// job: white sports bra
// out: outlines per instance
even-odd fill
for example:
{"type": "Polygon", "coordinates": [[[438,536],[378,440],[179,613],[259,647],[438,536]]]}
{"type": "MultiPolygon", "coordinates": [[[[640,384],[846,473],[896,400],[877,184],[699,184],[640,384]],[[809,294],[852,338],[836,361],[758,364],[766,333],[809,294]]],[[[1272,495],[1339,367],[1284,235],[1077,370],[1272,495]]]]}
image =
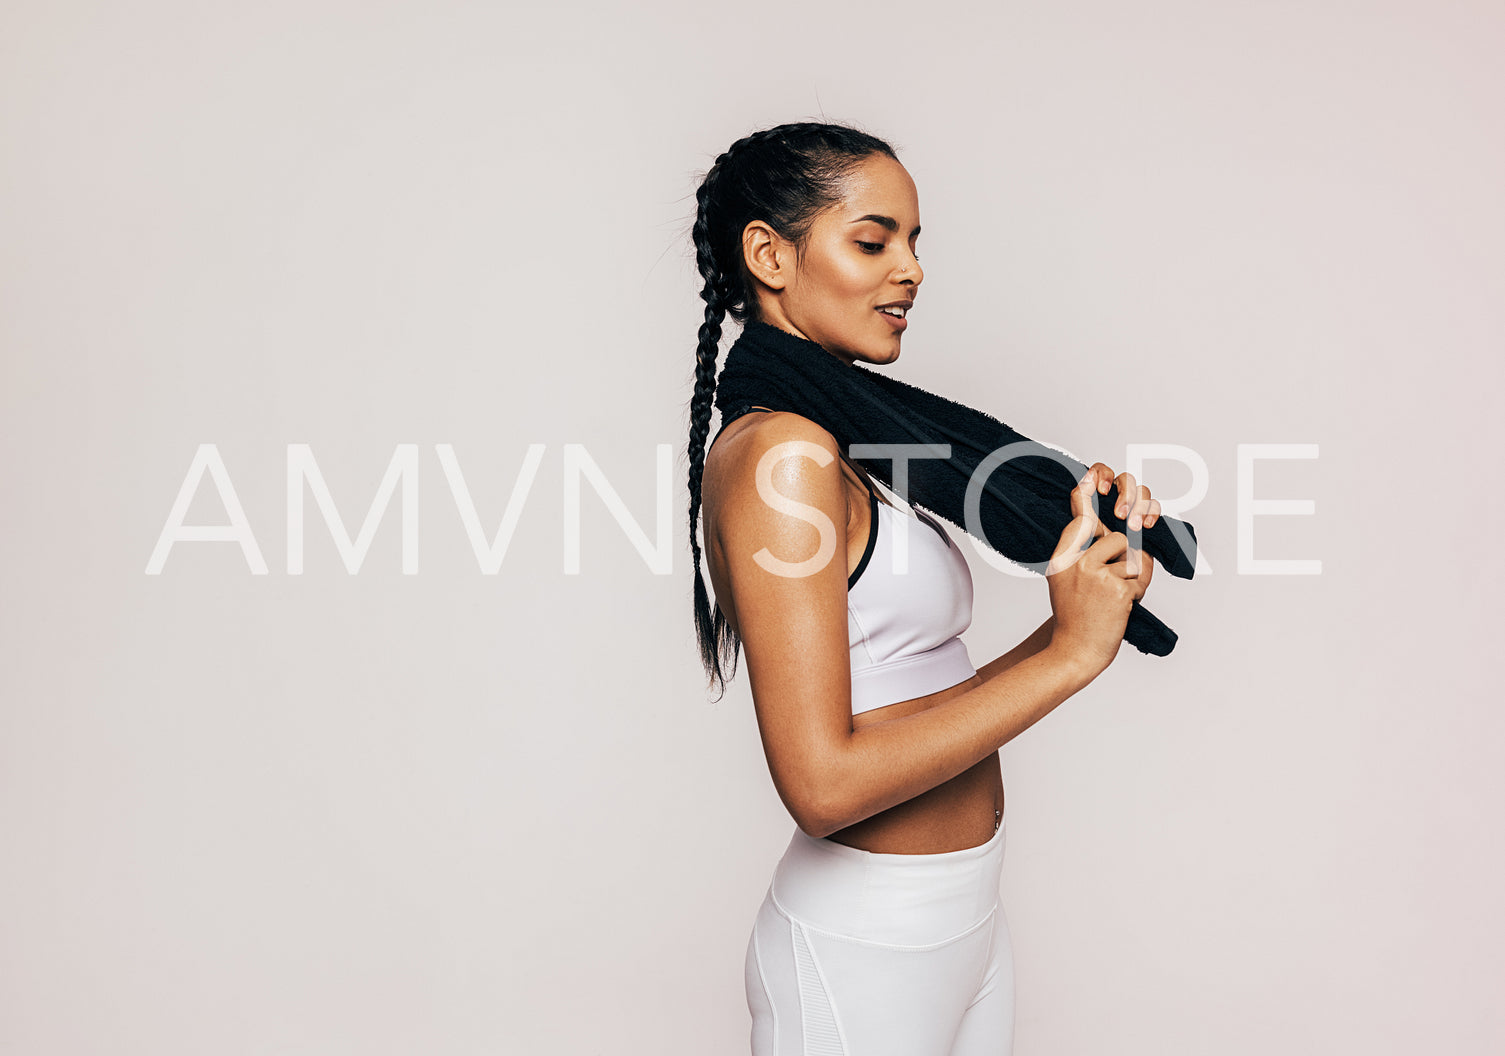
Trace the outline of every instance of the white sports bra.
{"type": "MultiPolygon", "coordinates": [[[[891,490],[884,488],[892,504],[881,502],[870,486],[870,530],[864,553],[848,578],[848,615],[852,713],[857,714],[945,689],[970,678],[976,673],[964,644],[958,636],[970,626],[973,606],[973,583],[966,559],[937,521],[901,501],[891,490]]],[[[746,406],[726,416],[711,445],[727,424],[748,410],[767,410],[746,406]]]]}
{"type": "Polygon", "coordinates": [[[936,520],[901,502],[890,489],[884,489],[893,505],[879,501],[876,492],[870,492],[871,526],[866,551],[848,580],[848,614],[853,714],[932,693],[967,680],[976,673],[960,634],[970,626],[973,606],[973,584],[966,558],[936,520]]]}

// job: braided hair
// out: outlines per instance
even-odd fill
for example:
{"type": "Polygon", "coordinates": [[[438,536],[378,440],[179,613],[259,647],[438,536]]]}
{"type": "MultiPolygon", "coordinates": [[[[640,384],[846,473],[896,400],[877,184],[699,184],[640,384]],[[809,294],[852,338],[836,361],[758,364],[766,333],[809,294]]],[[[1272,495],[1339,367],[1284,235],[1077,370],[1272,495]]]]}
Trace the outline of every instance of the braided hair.
{"type": "Polygon", "coordinates": [[[722,686],[734,674],[740,642],[717,604],[713,614],[702,575],[698,530],[704,462],[717,375],[716,365],[724,318],[729,316],[740,324],[757,317],[756,281],[747,269],[742,250],[742,235],[748,223],[762,220],[799,249],[818,214],[841,201],[843,179],[865,159],[878,153],[896,159],[895,150],[881,139],[843,125],[805,122],[780,125],[741,138],[718,156],[696,191],[697,211],[692,231],[698,269],[703,281],[704,320],[699,329],[689,428],[689,535],[694,567],[694,616],[701,659],[710,684],[722,686]]]}

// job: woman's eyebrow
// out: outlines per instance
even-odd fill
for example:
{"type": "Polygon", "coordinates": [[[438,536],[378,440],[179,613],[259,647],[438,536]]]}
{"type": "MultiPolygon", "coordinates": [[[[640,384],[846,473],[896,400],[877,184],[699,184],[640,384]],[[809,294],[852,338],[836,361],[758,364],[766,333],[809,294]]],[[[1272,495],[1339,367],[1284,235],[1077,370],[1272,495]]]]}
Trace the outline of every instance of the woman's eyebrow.
{"type": "MultiPolygon", "coordinates": [[[[899,229],[899,224],[894,218],[877,214],[867,214],[851,222],[855,224],[868,221],[876,222],[890,231],[897,233],[899,229]]],[[[913,230],[910,237],[916,237],[920,232],[921,228],[918,224],[913,230]]]]}

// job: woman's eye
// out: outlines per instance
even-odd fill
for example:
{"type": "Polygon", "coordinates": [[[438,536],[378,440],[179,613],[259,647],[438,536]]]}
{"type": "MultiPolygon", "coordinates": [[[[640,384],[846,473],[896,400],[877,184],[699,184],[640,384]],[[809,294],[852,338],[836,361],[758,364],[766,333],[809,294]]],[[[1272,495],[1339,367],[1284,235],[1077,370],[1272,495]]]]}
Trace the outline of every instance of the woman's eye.
{"type": "Polygon", "coordinates": [[[858,241],[857,244],[867,253],[874,253],[881,252],[885,246],[881,243],[858,241]]]}

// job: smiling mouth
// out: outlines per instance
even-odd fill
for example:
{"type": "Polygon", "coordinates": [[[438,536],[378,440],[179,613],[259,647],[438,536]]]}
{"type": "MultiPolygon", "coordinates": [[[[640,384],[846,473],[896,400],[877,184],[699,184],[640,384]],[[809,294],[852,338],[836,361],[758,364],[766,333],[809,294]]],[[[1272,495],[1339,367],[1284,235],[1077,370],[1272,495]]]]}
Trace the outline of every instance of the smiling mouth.
{"type": "Polygon", "coordinates": [[[907,315],[910,305],[906,304],[880,306],[875,309],[896,334],[901,333],[907,329],[907,315]]]}

